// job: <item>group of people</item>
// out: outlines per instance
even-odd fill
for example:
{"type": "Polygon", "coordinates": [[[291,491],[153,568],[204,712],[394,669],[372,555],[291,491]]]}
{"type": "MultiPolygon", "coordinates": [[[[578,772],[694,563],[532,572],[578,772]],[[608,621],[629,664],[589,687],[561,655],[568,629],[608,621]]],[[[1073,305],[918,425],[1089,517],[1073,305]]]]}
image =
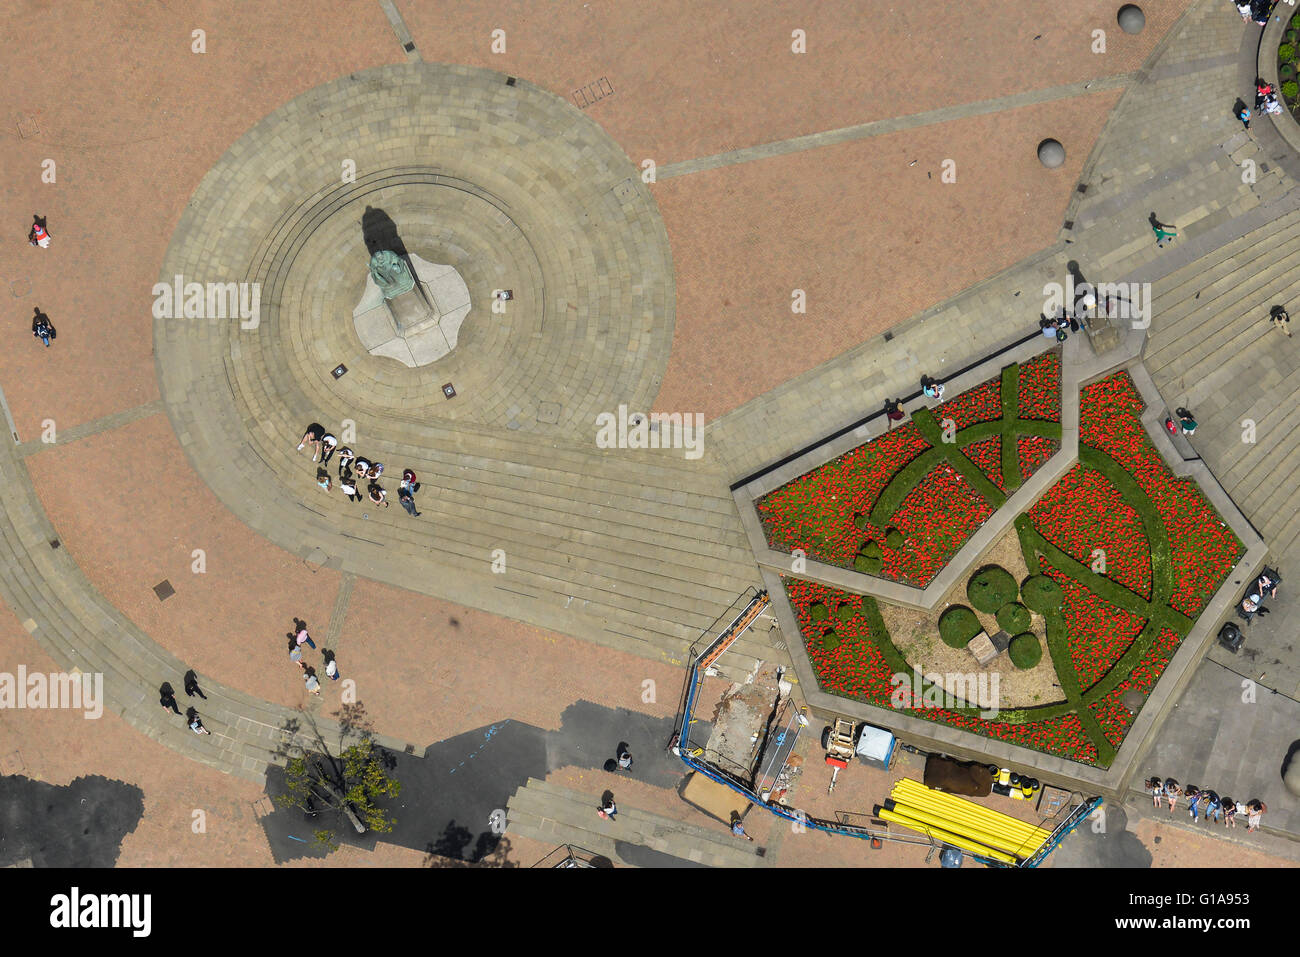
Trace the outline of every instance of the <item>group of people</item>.
{"type": "Polygon", "coordinates": [[[1255,105],[1256,110],[1261,110],[1270,114],[1281,114],[1283,110],[1276,91],[1271,84],[1260,79],[1257,83],[1255,105]]]}
{"type": "Polygon", "coordinates": [[[1166,416],[1165,427],[1171,434],[1175,434],[1179,431],[1186,436],[1192,436],[1199,425],[1194,418],[1192,412],[1184,407],[1180,407],[1174,411],[1177,418],[1176,424],[1173,416],[1166,416]]]}
{"type": "Polygon", "coordinates": [[[1236,827],[1236,818],[1240,813],[1247,816],[1248,832],[1257,831],[1267,806],[1257,798],[1241,804],[1230,797],[1220,795],[1211,789],[1202,789],[1193,785],[1181,786],[1172,778],[1162,779],[1153,776],[1146,783],[1147,792],[1153,796],[1153,807],[1158,808],[1167,801],[1168,811],[1172,815],[1180,796],[1187,796],[1191,820],[1198,821],[1203,816],[1206,823],[1222,821],[1226,827],[1236,827]]]}
{"type": "MultiPolygon", "coordinates": [[[[307,645],[314,650],[316,646],[307,629],[305,621],[295,618],[292,629],[286,636],[289,640],[290,660],[299,666],[302,671],[306,690],[315,695],[321,695],[320,684],[314,668],[306,664],[303,658],[303,646],[307,645]]],[[[321,653],[325,661],[325,672],[330,679],[336,681],[340,679],[336,659],[332,652],[325,651],[321,653]]]]}
{"type": "MultiPolygon", "coordinates": [[[[318,423],[311,423],[306,429],[297,447],[299,452],[310,446],[313,450],[313,463],[319,462],[321,466],[317,469],[316,482],[323,491],[330,492],[336,485],[324,466],[338,452],[339,464],[337,487],[354,503],[363,499],[358,490],[362,483],[367,483],[366,490],[370,502],[381,507],[388,507],[387,492],[379,482],[384,470],[384,464],[358,455],[349,447],[340,447],[337,438],[318,423]]],[[[414,496],[421,486],[416,475],[410,468],[403,470],[398,493],[399,502],[413,518],[422,514],[416,509],[414,496]]]]}
{"type": "Polygon", "coordinates": [[[1256,24],[1262,26],[1268,24],[1273,0],[1234,0],[1236,8],[1243,20],[1248,22],[1252,21],[1256,24]]]}
{"type": "Polygon", "coordinates": [[[1049,317],[1045,315],[1040,315],[1040,331],[1043,336],[1062,342],[1066,340],[1070,331],[1078,332],[1080,328],[1079,320],[1068,313],[1065,309],[1058,307],[1053,316],[1049,317]]]}
{"type": "MultiPolygon", "coordinates": [[[[57,337],[57,333],[50,321],[48,316],[37,307],[32,323],[32,331],[33,337],[40,339],[47,348],[51,346],[51,340],[57,337]]],[[[46,220],[34,213],[33,223],[29,231],[28,240],[31,245],[41,248],[48,248],[51,241],[50,236],[46,228],[46,220]]]]}
{"type": "MultiPolygon", "coordinates": [[[[179,708],[172,688],[169,683],[164,682],[159,690],[161,707],[166,711],[178,715],[182,714],[179,708]]],[[[196,734],[212,734],[209,730],[204,727],[196,708],[191,707],[183,714],[189,727],[196,734]]],[[[195,672],[191,670],[184,677],[184,686],[186,694],[191,697],[197,695],[206,700],[206,696],[199,686],[195,672]]]]}
{"type": "Polygon", "coordinates": [[[1255,615],[1265,615],[1270,613],[1269,609],[1263,606],[1266,598],[1275,598],[1280,582],[1280,575],[1276,570],[1266,567],[1253,584],[1246,592],[1238,607],[1237,614],[1249,624],[1255,615]]]}

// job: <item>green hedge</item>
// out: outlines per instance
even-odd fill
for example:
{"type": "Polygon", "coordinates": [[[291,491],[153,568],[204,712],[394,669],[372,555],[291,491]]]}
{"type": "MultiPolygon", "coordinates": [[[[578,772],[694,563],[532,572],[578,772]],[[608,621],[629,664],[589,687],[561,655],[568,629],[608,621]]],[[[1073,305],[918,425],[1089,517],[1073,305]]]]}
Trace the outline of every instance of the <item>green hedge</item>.
{"type": "Polygon", "coordinates": [[[1032,575],[1021,585],[1021,598],[1025,606],[1041,615],[1057,612],[1062,608],[1064,600],[1064,591],[1058,583],[1044,575],[1032,575]]]}
{"type": "Polygon", "coordinates": [[[890,549],[898,550],[904,543],[904,537],[897,529],[892,527],[886,530],[885,543],[890,549]]]}
{"type": "Polygon", "coordinates": [[[1285,63],[1295,60],[1295,47],[1285,43],[1279,46],[1278,54],[1279,62],[1285,63]]]}
{"type": "Polygon", "coordinates": [[[996,613],[996,618],[1000,628],[1014,635],[1029,631],[1032,623],[1032,617],[1028,607],[1018,602],[1011,602],[1002,606],[996,613]]]}
{"type": "Polygon", "coordinates": [[[1281,89],[1283,96],[1289,99],[1294,100],[1300,92],[1300,85],[1294,80],[1290,80],[1282,84],[1281,89]]]}
{"type": "Polygon", "coordinates": [[[1018,668],[1024,670],[1032,668],[1038,664],[1042,657],[1042,650],[1040,642],[1034,634],[1026,632],[1015,636],[1011,641],[1008,648],[1008,654],[1013,664],[1018,668]]]}
{"type": "Polygon", "coordinates": [[[994,614],[1005,605],[1016,600],[1018,590],[1014,577],[1000,566],[990,565],[979,569],[970,579],[967,586],[967,595],[972,607],[988,614],[994,614]]]}
{"type": "Polygon", "coordinates": [[[978,618],[971,609],[960,605],[948,607],[941,615],[938,622],[940,636],[944,643],[953,648],[964,649],[972,638],[983,630],[978,618]]]}
{"type": "Polygon", "coordinates": [[[819,602],[810,606],[810,616],[813,622],[821,622],[826,620],[829,616],[829,611],[825,603],[819,602]]]}

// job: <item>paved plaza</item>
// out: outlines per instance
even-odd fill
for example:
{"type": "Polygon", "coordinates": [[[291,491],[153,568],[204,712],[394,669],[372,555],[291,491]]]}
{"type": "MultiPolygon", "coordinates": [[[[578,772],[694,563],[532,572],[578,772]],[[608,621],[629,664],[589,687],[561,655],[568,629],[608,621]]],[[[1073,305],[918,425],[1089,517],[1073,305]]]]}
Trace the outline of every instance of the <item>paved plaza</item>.
{"type": "MultiPolygon", "coordinates": [[[[1035,333],[1045,286],[1079,270],[1091,281],[1150,283],[1152,301],[1140,359],[1165,404],[1195,409],[1201,426],[1179,449],[1205,465],[1258,534],[1287,585],[1238,655],[1212,647],[1146,745],[1140,768],[1269,802],[1261,832],[1192,829],[1148,812],[1139,793],[1114,802],[1116,827],[1071,835],[1050,866],[1290,866],[1300,855],[1300,812],[1276,770],[1297,735],[1300,683],[1290,579],[1300,574],[1299,346],[1265,321],[1300,289],[1300,157],[1264,116],[1245,132],[1230,108],[1253,81],[1260,34],[1224,0],[1148,0],[1140,34],[1118,28],[1115,2],[695,3],[360,0],[232,2],[55,4],[10,0],[0,22],[18,56],[0,64],[5,241],[0,248],[8,347],[0,351],[0,401],[12,438],[0,446],[0,671],[102,673],[105,713],[0,709],[0,808],[59,807],[58,819],[0,839],[0,866],[533,866],[561,843],[590,848],[620,866],[925,867],[927,848],[792,831],[759,808],[746,820],[751,846],[677,797],[685,768],[668,749],[691,649],[764,585],[732,488],[865,419],[891,397],[916,398],[921,375],[953,376],[1035,333]],[[287,755],[362,722],[394,754],[407,805],[393,832],[315,849],[299,812],[275,808],[287,755]],[[379,248],[456,268],[472,304],[451,354],[415,368],[366,351],[351,321],[379,248]],[[385,469],[388,508],[322,490],[301,436],[315,422],[385,469]],[[289,656],[295,617],[307,621],[323,694],[311,695],[289,656]],[[185,283],[234,290],[231,309],[185,308],[185,283]],[[166,681],[213,734],[199,737],[157,701],[166,681]],[[654,448],[621,441],[651,412],[677,417],[654,426],[654,448]],[[418,519],[396,502],[406,468],[419,475],[418,519]],[[48,350],[29,334],[33,311],[46,312],[59,333],[48,350]],[[99,825],[93,848],[68,844],[90,804],[99,825]],[[21,241],[31,213],[48,218],[48,250],[21,241]],[[1064,165],[1045,168],[1035,150],[1049,136],[1065,146],[1064,165]],[[621,742],[637,757],[634,775],[605,770],[621,742]],[[1172,247],[1155,247],[1149,216],[1179,227],[1172,247]],[[595,817],[604,790],[618,795],[617,820],[595,817]],[[1254,702],[1231,706],[1243,680],[1260,689],[1254,702]],[[621,422],[620,442],[601,440],[602,418],[621,422]],[[326,678],[322,650],[336,656],[343,682],[326,678]],[[192,668],[207,698],[179,693],[192,668]]],[[[914,755],[892,773],[854,767],[828,796],[829,770],[812,751],[800,795],[810,814],[871,810],[901,773],[920,774],[914,755]]],[[[713,701],[765,665],[792,668],[790,635],[768,615],[738,641],[704,684],[713,701]]]]}

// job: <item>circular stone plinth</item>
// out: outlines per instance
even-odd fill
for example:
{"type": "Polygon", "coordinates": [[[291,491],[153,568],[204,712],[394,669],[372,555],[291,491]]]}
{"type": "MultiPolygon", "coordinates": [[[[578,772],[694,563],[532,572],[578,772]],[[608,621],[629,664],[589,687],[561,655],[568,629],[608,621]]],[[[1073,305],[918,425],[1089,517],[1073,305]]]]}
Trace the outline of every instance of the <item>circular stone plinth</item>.
{"type": "Polygon", "coordinates": [[[1119,9],[1117,16],[1117,21],[1122,30],[1129,34],[1139,34],[1145,26],[1145,15],[1141,8],[1133,4],[1126,4],[1119,9]]]}
{"type": "Polygon", "coordinates": [[[590,442],[596,415],[619,407],[651,408],[672,342],[674,295],[668,239],[653,199],[623,150],[593,121],[559,96],[489,70],[416,62],[366,70],[307,92],[267,117],[235,143],[201,182],[186,208],[160,271],[167,280],[259,283],[260,311],[256,326],[226,319],[156,319],[155,338],[162,393],[175,424],[222,412],[245,426],[274,419],[427,424],[441,420],[568,435],[590,442]],[[463,279],[472,304],[453,352],[415,369],[367,352],[351,319],[367,287],[369,257],[379,247],[450,267],[463,279]],[[494,293],[504,288],[513,297],[494,309],[494,293]],[[457,398],[449,402],[439,387],[452,382],[457,398]],[[336,379],[330,371],[342,363],[348,371],[336,379]]]}
{"type": "Polygon", "coordinates": [[[1045,167],[1052,168],[1060,167],[1065,161],[1066,156],[1064,148],[1056,139],[1044,139],[1039,145],[1037,152],[1039,160],[1045,167]]]}

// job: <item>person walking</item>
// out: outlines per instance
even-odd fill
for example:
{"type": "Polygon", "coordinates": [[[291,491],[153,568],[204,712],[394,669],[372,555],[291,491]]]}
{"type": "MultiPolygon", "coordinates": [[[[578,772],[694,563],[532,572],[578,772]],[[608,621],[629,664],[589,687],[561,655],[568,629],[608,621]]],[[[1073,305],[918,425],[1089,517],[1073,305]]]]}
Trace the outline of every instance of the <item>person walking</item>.
{"type": "Polygon", "coordinates": [[[362,456],[355,457],[353,467],[356,473],[358,480],[364,479],[368,473],[371,463],[362,456]]]}
{"type": "Polygon", "coordinates": [[[206,696],[202,691],[199,685],[196,673],[192,669],[184,675],[184,687],[186,695],[192,697],[197,695],[206,701],[206,696]]]}
{"type": "Polygon", "coordinates": [[[620,748],[617,760],[617,765],[620,770],[630,771],[633,761],[631,754],[626,748],[620,748]]]}
{"type": "Polygon", "coordinates": [[[1292,335],[1289,328],[1290,318],[1288,312],[1283,307],[1279,306],[1274,308],[1271,312],[1269,321],[1289,339],[1292,335]]]}
{"type": "Polygon", "coordinates": [[[399,502],[406,511],[413,517],[419,517],[421,513],[416,509],[413,497],[408,487],[404,486],[399,489],[399,502]]]}
{"type": "Polygon", "coordinates": [[[290,660],[298,665],[301,669],[305,669],[305,664],[303,660],[303,653],[300,647],[295,642],[290,651],[290,660]]]}
{"type": "Polygon", "coordinates": [[[38,215],[34,214],[33,219],[33,224],[29,232],[28,238],[31,245],[41,248],[48,248],[50,244],[51,238],[46,228],[46,220],[38,215]]]}
{"type": "Polygon", "coordinates": [[[736,836],[743,837],[751,843],[754,839],[745,832],[742,821],[738,815],[733,813],[731,828],[732,833],[736,836]]]}
{"type": "Polygon", "coordinates": [[[1153,222],[1152,226],[1156,239],[1158,248],[1163,248],[1166,241],[1171,241],[1177,237],[1177,231],[1167,224],[1153,222]]]}
{"type": "Polygon", "coordinates": [[[42,340],[45,346],[49,347],[52,339],[56,337],[56,332],[49,320],[48,316],[37,307],[34,314],[32,325],[33,336],[42,340]]]}
{"type": "Polygon", "coordinates": [[[1253,799],[1246,804],[1248,815],[1248,833],[1258,831],[1263,814],[1267,812],[1267,806],[1261,801],[1257,799],[1253,799]]]}
{"type": "Polygon", "coordinates": [[[321,694],[320,684],[315,674],[314,669],[306,668],[304,676],[306,690],[318,696],[321,694]]]}
{"type": "Polygon", "coordinates": [[[198,734],[211,734],[211,732],[204,727],[196,709],[190,707],[186,715],[191,730],[198,734]]]}
{"type": "Polygon", "coordinates": [[[1235,819],[1238,812],[1238,806],[1234,799],[1225,796],[1221,799],[1221,803],[1224,814],[1224,820],[1225,828],[1235,828],[1236,824],[1235,819]]]}
{"type": "Polygon", "coordinates": [[[923,394],[928,398],[941,401],[944,393],[944,385],[931,377],[926,375],[921,378],[921,385],[923,394]]]}
{"type": "Polygon", "coordinates": [[[297,447],[297,451],[301,452],[306,445],[310,444],[314,450],[312,462],[316,462],[320,454],[321,438],[325,433],[324,427],[318,423],[312,422],[306,429],[301,440],[297,447]]]}
{"type": "Polygon", "coordinates": [[[295,620],[296,631],[295,636],[296,641],[299,646],[305,644],[309,645],[314,651],[316,647],[312,639],[307,630],[306,623],[300,620],[295,620]]]}
{"type": "Polygon", "coordinates": [[[611,792],[606,792],[602,798],[602,802],[598,810],[598,816],[605,819],[614,820],[617,812],[617,807],[611,792]]]}
{"type": "Polygon", "coordinates": [[[1250,128],[1251,110],[1247,107],[1243,105],[1237,114],[1237,119],[1243,123],[1244,129],[1248,131],[1250,128]]]}
{"type": "Polygon", "coordinates": [[[327,471],[324,467],[319,467],[316,476],[316,483],[323,491],[327,492],[331,491],[333,483],[331,478],[327,471]]]}
{"type": "Polygon", "coordinates": [[[338,440],[334,435],[327,433],[321,437],[322,451],[321,465],[325,465],[333,455],[338,445],[338,440]]]}
{"type": "Polygon", "coordinates": [[[888,426],[892,429],[892,423],[901,421],[905,418],[905,414],[902,408],[902,398],[886,399],[884,403],[884,412],[890,425],[888,426]]]}
{"type": "Polygon", "coordinates": [[[372,482],[376,482],[382,476],[384,469],[383,463],[377,462],[370,464],[366,472],[366,477],[372,482]]]}
{"type": "Polygon", "coordinates": [[[350,470],[350,466],[356,457],[355,454],[351,448],[344,446],[338,450],[340,477],[346,471],[350,470]]]}
{"type": "Polygon", "coordinates": [[[326,674],[331,680],[336,681],[339,679],[339,674],[335,656],[331,655],[326,662],[325,670],[326,674]]]}
{"type": "Polygon", "coordinates": [[[178,706],[173,690],[169,684],[164,683],[160,689],[160,704],[164,710],[174,712],[177,716],[182,714],[178,706]]]}
{"type": "Polygon", "coordinates": [[[1178,418],[1182,434],[1186,436],[1192,436],[1198,425],[1190,410],[1180,407],[1174,411],[1178,418]]]}
{"type": "Polygon", "coordinates": [[[1200,790],[1196,786],[1188,785],[1184,792],[1188,799],[1189,814],[1194,823],[1199,820],[1198,814],[1201,798],[1200,790]]]}
{"type": "Polygon", "coordinates": [[[372,482],[368,489],[370,501],[375,504],[386,508],[390,505],[386,500],[386,492],[379,485],[372,482]]]}

